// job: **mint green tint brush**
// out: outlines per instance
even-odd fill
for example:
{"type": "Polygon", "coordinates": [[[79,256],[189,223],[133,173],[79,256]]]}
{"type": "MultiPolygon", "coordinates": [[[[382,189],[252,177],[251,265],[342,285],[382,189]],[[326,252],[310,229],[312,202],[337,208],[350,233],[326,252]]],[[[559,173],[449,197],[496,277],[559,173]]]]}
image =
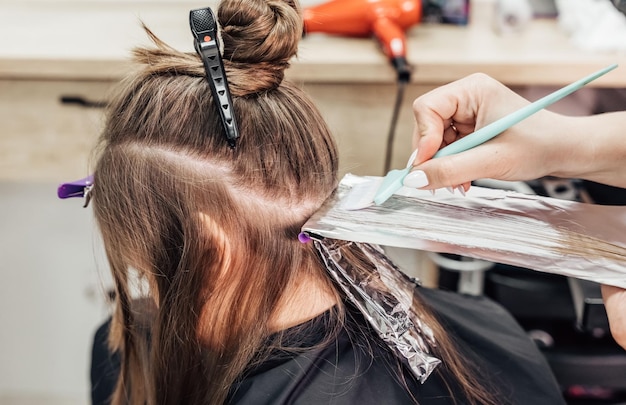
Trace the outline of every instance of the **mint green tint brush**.
{"type": "MultiPolygon", "coordinates": [[[[539,111],[556,102],[617,67],[617,64],[613,64],[556,91],[476,131],[448,145],[437,152],[432,158],[442,157],[456,154],[471,149],[484,143],[495,137],[509,128],[539,111]]],[[[378,189],[374,197],[375,204],[379,205],[383,203],[402,187],[403,180],[410,171],[410,166],[402,170],[392,170],[385,177],[381,185],[378,189]]]]}

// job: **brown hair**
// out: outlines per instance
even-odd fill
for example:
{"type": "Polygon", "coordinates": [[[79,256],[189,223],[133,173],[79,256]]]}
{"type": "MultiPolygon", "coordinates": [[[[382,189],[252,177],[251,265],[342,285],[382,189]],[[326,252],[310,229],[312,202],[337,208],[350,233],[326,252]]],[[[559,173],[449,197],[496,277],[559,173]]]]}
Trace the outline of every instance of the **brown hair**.
{"type": "MultiPolygon", "coordinates": [[[[110,340],[113,348],[122,354],[121,370],[113,404],[135,404],[224,403],[229,390],[252,360],[263,358],[271,318],[287,289],[306,273],[321,282],[341,301],[311,245],[300,245],[296,237],[302,224],[332,193],[337,183],[337,150],[331,134],[315,106],[299,88],[283,79],[285,69],[296,52],[303,27],[297,4],[287,0],[223,0],[218,8],[224,59],[240,133],[236,148],[229,148],[206,81],[203,65],[196,54],[179,52],[166,45],[146,29],[157,47],[133,51],[140,68],[122,82],[117,95],[110,104],[95,171],[94,208],[116,287],[117,298],[110,340]],[[133,271],[149,284],[147,301],[133,300],[133,271]],[[150,303],[140,309],[136,302],[150,303]]],[[[488,397],[456,358],[440,327],[436,328],[442,356],[472,399],[482,401],[488,397]]],[[[337,305],[334,316],[340,326],[343,305],[337,305]]]]}

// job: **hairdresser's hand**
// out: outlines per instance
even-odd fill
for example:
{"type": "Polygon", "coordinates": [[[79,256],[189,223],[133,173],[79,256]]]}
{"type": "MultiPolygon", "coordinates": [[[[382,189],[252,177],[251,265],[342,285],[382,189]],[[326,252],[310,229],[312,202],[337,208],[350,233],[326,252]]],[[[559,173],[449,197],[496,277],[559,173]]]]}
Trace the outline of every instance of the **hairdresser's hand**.
{"type": "Polygon", "coordinates": [[[498,119],[530,103],[491,77],[481,74],[475,74],[436,89],[416,99],[413,105],[416,122],[413,143],[418,152],[413,171],[405,180],[405,186],[430,189],[463,185],[467,190],[470,181],[482,178],[492,178],[504,180],[527,180],[541,177],[553,171],[554,154],[558,149],[559,138],[554,136],[554,128],[560,124],[561,116],[547,111],[541,111],[521,122],[485,144],[468,151],[451,156],[429,160],[441,148],[498,119]]]}
{"type": "Polygon", "coordinates": [[[616,342],[626,349],[626,290],[614,286],[602,285],[602,293],[610,324],[611,332],[616,342]]]}

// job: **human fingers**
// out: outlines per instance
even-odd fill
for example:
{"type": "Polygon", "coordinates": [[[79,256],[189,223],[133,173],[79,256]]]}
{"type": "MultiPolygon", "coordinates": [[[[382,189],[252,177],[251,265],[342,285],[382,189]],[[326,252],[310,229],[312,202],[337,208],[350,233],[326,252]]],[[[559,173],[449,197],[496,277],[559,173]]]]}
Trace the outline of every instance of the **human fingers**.
{"type": "Polygon", "coordinates": [[[427,109],[425,104],[415,104],[420,101],[419,97],[414,103],[414,114],[416,119],[413,136],[413,148],[418,150],[415,162],[422,162],[432,157],[441,147],[443,141],[444,125],[444,120],[434,111],[427,109]],[[416,105],[419,109],[415,109],[416,105]]]}
{"type": "Polygon", "coordinates": [[[611,333],[617,343],[621,346],[626,349],[626,290],[618,287],[607,285],[602,285],[601,288],[603,298],[609,321],[611,333]]]}
{"type": "Polygon", "coordinates": [[[428,160],[414,167],[404,180],[404,185],[408,187],[435,189],[446,187],[457,188],[460,184],[464,191],[468,189],[471,181],[482,178],[495,178],[505,180],[517,180],[515,170],[517,157],[511,151],[507,144],[495,143],[485,144],[470,150],[454,155],[428,160]]]}
{"type": "Polygon", "coordinates": [[[474,131],[477,125],[484,104],[488,104],[490,98],[485,96],[484,92],[497,93],[496,87],[501,84],[490,77],[483,74],[474,74],[437,88],[417,98],[413,103],[413,114],[415,118],[415,129],[413,135],[413,145],[418,151],[416,163],[420,163],[429,159],[441,148],[474,131]]]}
{"type": "Polygon", "coordinates": [[[493,108],[493,101],[501,99],[503,95],[511,91],[494,79],[484,74],[474,74],[435,89],[417,98],[412,105],[415,119],[415,128],[413,136],[413,147],[419,150],[416,160],[417,165],[429,159],[441,148],[472,132],[481,126],[488,115],[498,115],[500,109],[505,108],[505,103],[500,103],[493,108]]]}

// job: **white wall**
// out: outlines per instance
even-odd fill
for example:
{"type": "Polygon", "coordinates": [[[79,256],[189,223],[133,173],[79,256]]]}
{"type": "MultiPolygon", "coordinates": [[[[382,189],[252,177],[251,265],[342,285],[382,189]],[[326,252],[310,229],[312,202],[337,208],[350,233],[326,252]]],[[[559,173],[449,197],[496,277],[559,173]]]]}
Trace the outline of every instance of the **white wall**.
{"type": "Polygon", "coordinates": [[[56,184],[23,183],[0,183],[0,404],[88,404],[90,354],[93,332],[107,315],[102,283],[97,274],[108,272],[92,221],[91,208],[83,209],[81,199],[59,200],[56,196],[56,184]]]}

